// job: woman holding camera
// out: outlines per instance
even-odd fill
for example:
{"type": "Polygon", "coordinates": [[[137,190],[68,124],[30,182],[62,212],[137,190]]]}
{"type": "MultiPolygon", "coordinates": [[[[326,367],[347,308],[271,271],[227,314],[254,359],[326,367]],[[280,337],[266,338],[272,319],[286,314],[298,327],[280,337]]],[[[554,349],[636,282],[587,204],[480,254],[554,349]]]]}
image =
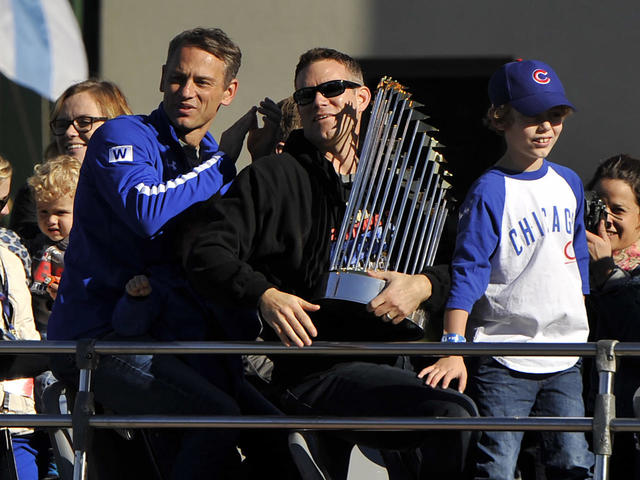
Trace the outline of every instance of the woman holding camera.
{"type": "Polygon", "coordinates": [[[637,268],[640,264],[640,187],[640,161],[627,155],[619,155],[608,159],[599,166],[587,189],[593,189],[607,206],[606,219],[601,220],[595,233],[588,232],[587,236],[592,262],[592,286],[597,290],[608,290],[615,285],[619,285],[622,280],[628,280],[640,273],[637,268]]]}
{"type": "MultiPolygon", "coordinates": [[[[587,238],[591,259],[590,273],[591,279],[591,294],[588,300],[588,307],[591,326],[591,340],[610,339],[632,342],[640,342],[640,161],[627,155],[618,155],[604,161],[598,168],[587,188],[594,190],[606,206],[606,218],[600,219],[595,233],[587,232],[587,238]]],[[[619,363],[615,379],[616,411],[618,417],[634,417],[632,398],[635,391],[640,385],[640,359],[628,358],[619,363]]],[[[611,478],[640,478],[640,465],[632,434],[618,434],[611,466],[611,478]],[[635,465],[634,477],[629,476],[629,467],[635,465]]],[[[592,385],[592,390],[597,389],[597,385],[592,385]]]]}

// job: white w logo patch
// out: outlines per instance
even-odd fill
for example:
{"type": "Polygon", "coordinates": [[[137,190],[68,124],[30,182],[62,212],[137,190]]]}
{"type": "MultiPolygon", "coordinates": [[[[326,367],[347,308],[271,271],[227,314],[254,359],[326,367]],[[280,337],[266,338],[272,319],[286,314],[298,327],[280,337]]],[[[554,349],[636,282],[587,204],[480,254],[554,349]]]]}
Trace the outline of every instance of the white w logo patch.
{"type": "Polygon", "coordinates": [[[133,150],[132,145],[122,145],[120,146],[114,146],[109,149],[109,163],[126,162],[133,162],[133,150]]]}

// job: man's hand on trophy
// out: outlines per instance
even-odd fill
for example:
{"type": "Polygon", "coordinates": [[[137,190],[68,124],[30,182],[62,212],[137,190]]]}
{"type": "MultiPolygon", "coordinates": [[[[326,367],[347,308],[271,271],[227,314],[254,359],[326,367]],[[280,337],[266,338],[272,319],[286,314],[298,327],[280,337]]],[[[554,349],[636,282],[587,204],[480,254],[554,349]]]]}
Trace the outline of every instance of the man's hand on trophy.
{"type": "Polygon", "coordinates": [[[259,302],[259,309],[262,317],[274,330],[284,345],[291,346],[292,343],[300,347],[313,344],[311,338],[317,336],[317,330],[307,313],[319,310],[321,306],[310,303],[299,297],[280,291],[275,288],[269,288],[261,296],[259,302]]]}
{"type": "Polygon", "coordinates": [[[383,271],[367,271],[369,275],[375,278],[381,279],[386,281],[386,285],[383,291],[370,302],[367,306],[367,310],[373,313],[387,322],[391,322],[395,325],[400,323],[406,317],[415,311],[423,301],[427,300],[432,295],[432,286],[430,281],[427,276],[422,274],[412,275],[397,272],[383,271]]]}

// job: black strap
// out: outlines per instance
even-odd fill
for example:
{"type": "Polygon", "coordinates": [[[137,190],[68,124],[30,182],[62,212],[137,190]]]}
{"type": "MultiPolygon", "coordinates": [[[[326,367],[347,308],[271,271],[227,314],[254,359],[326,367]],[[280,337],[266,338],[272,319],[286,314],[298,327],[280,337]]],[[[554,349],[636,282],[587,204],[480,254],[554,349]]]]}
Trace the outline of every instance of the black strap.
{"type": "Polygon", "coordinates": [[[18,480],[17,471],[13,450],[11,436],[8,428],[0,428],[0,480],[18,480]]]}

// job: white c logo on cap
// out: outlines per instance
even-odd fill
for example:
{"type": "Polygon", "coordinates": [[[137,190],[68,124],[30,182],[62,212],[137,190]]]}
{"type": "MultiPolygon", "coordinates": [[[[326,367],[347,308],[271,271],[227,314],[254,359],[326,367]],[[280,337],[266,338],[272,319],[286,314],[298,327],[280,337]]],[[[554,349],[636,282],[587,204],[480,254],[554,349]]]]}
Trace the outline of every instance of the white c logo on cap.
{"type": "Polygon", "coordinates": [[[551,80],[548,76],[548,72],[542,69],[537,69],[532,73],[532,77],[535,82],[539,84],[548,84],[551,80]]]}

